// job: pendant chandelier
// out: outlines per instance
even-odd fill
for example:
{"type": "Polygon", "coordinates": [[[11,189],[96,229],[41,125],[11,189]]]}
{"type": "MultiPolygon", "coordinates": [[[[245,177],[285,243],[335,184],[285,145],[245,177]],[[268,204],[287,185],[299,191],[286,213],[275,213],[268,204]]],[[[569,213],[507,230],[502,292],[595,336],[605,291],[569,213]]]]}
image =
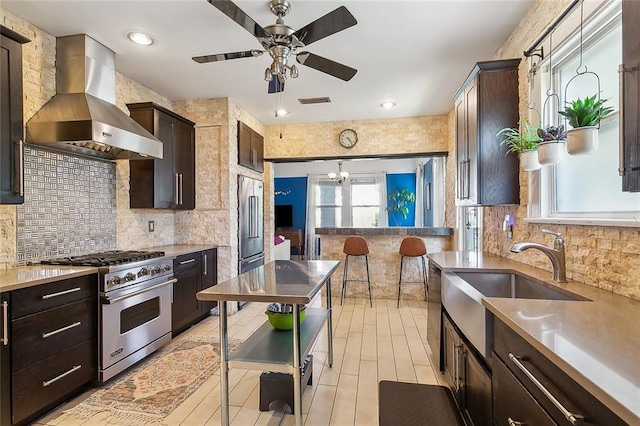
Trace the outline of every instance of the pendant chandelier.
{"type": "Polygon", "coordinates": [[[332,181],[336,181],[339,184],[341,184],[348,178],[349,174],[348,172],[342,170],[342,161],[338,162],[338,167],[339,171],[338,173],[332,172],[328,172],[328,176],[332,181]]]}

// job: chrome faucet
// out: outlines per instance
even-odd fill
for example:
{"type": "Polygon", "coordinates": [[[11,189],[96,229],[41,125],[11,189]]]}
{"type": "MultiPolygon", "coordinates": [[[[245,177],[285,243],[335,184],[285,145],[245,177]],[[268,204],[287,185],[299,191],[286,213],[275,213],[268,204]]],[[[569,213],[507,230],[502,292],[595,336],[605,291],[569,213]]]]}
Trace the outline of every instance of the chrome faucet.
{"type": "Polygon", "coordinates": [[[552,248],[537,243],[527,242],[516,243],[511,247],[510,251],[514,253],[520,253],[525,250],[533,248],[542,251],[551,261],[553,269],[552,278],[555,282],[567,283],[566,274],[566,267],[564,241],[561,234],[544,229],[541,231],[546,234],[554,235],[555,237],[552,248]]]}

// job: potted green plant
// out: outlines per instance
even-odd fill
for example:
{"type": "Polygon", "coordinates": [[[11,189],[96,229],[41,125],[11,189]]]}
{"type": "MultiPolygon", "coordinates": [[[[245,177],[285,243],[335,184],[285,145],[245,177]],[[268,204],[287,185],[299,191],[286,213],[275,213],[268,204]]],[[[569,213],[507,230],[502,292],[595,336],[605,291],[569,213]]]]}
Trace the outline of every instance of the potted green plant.
{"type": "Polygon", "coordinates": [[[537,129],[537,134],[540,139],[538,151],[538,161],[543,165],[556,164],[562,160],[564,151],[564,145],[567,135],[563,124],[559,126],[545,126],[547,127],[537,129]]]}
{"type": "Polygon", "coordinates": [[[415,202],[415,194],[406,188],[394,191],[388,196],[388,201],[386,210],[392,213],[394,217],[397,226],[398,222],[394,215],[400,215],[404,219],[408,218],[409,210],[409,206],[415,202]]]}
{"type": "Polygon", "coordinates": [[[598,146],[598,136],[599,124],[602,118],[613,112],[613,108],[604,105],[608,99],[597,99],[597,95],[583,99],[579,98],[571,102],[570,106],[567,106],[564,111],[558,112],[569,121],[569,125],[573,128],[567,132],[567,150],[569,154],[574,155],[586,154],[594,152],[598,146]]]}
{"type": "Polygon", "coordinates": [[[537,133],[537,127],[530,123],[526,118],[520,121],[520,128],[505,128],[499,131],[497,135],[504,137],[500,144],[508,147],[506,154],[511,153],[515,153],[519,155],[521,169],[525,171],[532,171],[540,169],[541,165],[538,161],[538,143],[540,139],[537,133]]]}

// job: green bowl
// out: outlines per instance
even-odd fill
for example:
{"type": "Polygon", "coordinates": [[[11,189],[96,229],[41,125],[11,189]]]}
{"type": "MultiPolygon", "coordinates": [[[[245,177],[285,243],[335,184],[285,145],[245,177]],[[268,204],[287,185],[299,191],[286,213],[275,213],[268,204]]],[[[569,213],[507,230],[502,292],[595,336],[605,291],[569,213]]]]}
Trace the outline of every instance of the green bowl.
{"type": "MultiPolygon", "coordinates": [[[[279,330],[292,330],[293,326],[292,313],[277,313],[271,312],[268,310],[264,313],[268,316],[269,321],[273,327],[279,330]]],[[[306,310],[301,310],[299,316],[301,325],[305,318],[306,314],[306,310]]]]}

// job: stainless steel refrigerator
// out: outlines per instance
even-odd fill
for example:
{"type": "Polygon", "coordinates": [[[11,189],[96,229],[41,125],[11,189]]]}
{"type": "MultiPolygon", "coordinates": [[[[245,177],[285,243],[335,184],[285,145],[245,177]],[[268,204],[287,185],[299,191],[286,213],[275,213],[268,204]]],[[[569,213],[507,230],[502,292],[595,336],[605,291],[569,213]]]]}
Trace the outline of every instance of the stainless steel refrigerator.
{"type": "Polygon", "coordinates": [[[258,180],[239,175],[238,178],[238,201],[239,221],[238,225],[239,239],[239,274],[256,268],[264,264],[264,245],[263,200],[263,182],[258,180]]]}

